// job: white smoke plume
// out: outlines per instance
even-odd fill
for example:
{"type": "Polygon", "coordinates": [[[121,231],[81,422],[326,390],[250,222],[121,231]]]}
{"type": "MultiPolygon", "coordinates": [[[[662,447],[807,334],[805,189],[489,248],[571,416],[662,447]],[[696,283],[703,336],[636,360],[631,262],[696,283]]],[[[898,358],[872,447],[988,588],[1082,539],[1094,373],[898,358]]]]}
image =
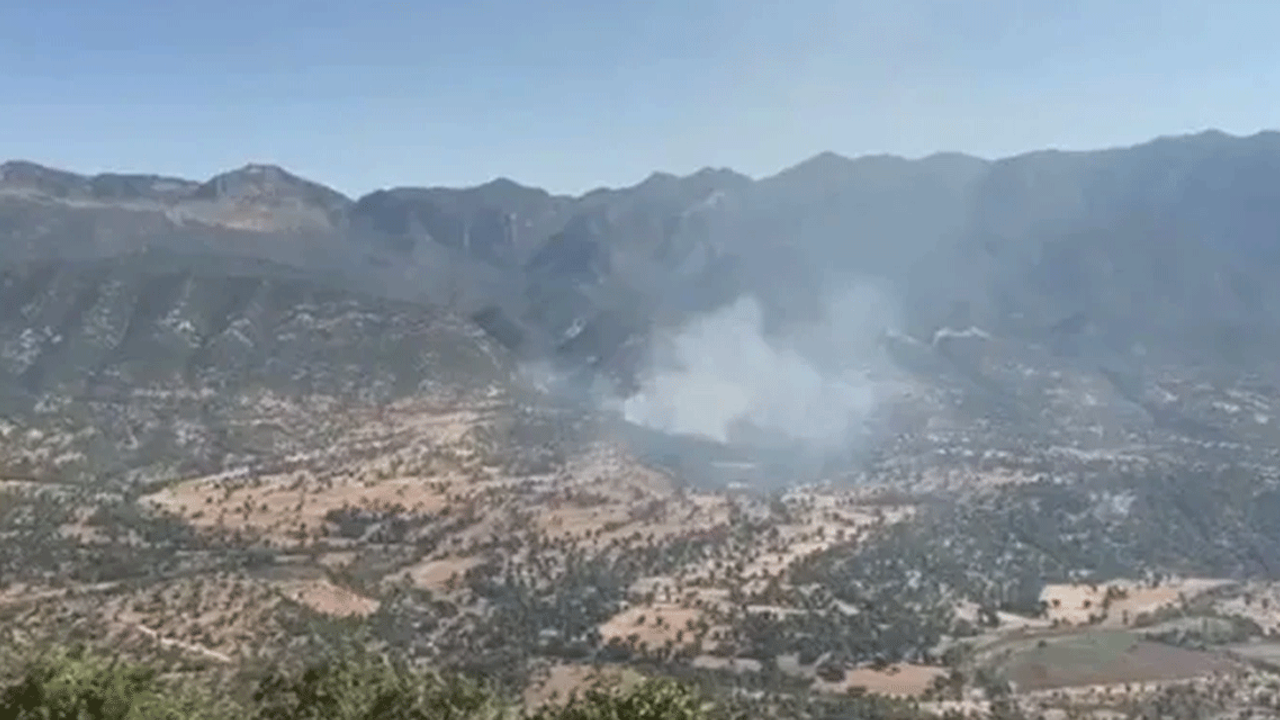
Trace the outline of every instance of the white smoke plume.
{"type": "Polygon", "coordinates": [[[804,324],[783,335],[767,335],[761,305],[753,298],[743,297],[731,305],[687,323],[656,351],[652,371],[642,384],[641,391],[624,402],[623,411],[628,421],[672,433],[697,435],[729,443],[746,430],[828,449],[846,448],[860,432],[890,386],[878,379],[877,369],[884,367],[876,339],[893,324],[894,315],[886,295],[866,282],[846,286],[826,308],[822,321],[804,324]]]}

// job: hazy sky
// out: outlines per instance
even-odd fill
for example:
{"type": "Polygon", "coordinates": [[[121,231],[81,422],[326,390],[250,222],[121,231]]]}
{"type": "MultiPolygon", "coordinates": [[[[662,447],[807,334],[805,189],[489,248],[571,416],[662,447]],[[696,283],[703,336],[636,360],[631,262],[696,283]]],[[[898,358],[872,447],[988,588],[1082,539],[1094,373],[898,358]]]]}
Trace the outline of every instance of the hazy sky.
{"type": "Polygon", "coordinates": [[[1280,48],[1274,41],[1280,10],[1276,0],[554,0],[0,0],[0,158],[23,158],[76,170],[155,171],[199,178],[252,161],[275,162],[352,194],[403,184],[475,184],[499,175],[565,192],[636,182],[656,169],[685,173],[703,166],[730,166],[753,175],[770,174],[824,149],[851,155],[886,152],[915,156],[948,149],[995,157],[1038,147],[1084,148],[1137,142],[1150,137],[1214,127],[1241,134],[1280,125],[1280,48]]]}

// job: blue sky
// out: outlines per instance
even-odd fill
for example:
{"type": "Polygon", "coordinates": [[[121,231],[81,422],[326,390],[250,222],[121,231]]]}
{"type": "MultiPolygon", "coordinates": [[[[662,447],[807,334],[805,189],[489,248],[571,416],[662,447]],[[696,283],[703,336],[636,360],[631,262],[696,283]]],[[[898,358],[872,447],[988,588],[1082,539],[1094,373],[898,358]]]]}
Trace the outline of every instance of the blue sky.
{"type": "Polygon", "coordinates": [[[1084,148],[1134,143],[1151,137],[1214,127],[1241,134],[1280,125],[1280,49],[1272,39],[1280,21],[1280,3],[1273,0],[478,0],[234,0],[0,0],[0,158],[22,158],[79,171],[152,171],[198,178],[250,162],[274,162],[354,195],[393,185],[470,185],[502,176],[564,192],[637,182],[655,169],[684,173],[705,166],[728,166],[753,175],[770,174],[824,149],[851,155],[885,152],[916,156],[949,149],[996,157],[1042,147],[1084,148]]]}

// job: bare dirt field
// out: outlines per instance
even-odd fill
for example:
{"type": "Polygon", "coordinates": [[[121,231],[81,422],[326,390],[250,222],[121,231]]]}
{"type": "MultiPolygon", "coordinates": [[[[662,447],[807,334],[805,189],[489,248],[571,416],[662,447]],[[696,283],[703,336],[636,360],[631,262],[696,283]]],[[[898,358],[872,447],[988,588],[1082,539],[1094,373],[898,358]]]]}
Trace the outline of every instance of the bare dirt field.
{"type": "Polygon", "coordinates": [[[1237,665],[1222,654],[1192,650],[1142,640],[1129,633],[1121,631],[1094,631],[1047,639],[1015,649],[1000,663],[1004,673],[1019,690],[1034,690],[1114,683],[1139,683],[1189,679],[1232,670],[1237,665]]]}

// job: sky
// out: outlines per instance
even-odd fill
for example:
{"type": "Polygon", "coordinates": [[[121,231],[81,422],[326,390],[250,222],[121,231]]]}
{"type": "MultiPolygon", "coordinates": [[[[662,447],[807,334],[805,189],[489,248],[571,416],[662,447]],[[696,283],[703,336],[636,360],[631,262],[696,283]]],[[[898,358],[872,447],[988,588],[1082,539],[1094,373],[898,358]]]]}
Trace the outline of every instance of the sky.
{"type": "Polygon", "coordinates": [[[685,173],[704,167],[731,167],[754,177],[771,174],[820,152],[920,156],[948,150],[995,158],[1041,148],[1083,149],[1133,144],[1153,137],[1215,128],[1242,135],[1280,126],[1280,48],[1271,37],[1280,23],[1280,3],[1273,0],[540,0],[237,0],[0,0],[0,159],[24,159],[81,172],[153,172],[199,179],[252,162],[274,163],[353,195],[400,185],[477,185],[499,176],[565,193],[636,183],[654,171],[685,173]]]}

